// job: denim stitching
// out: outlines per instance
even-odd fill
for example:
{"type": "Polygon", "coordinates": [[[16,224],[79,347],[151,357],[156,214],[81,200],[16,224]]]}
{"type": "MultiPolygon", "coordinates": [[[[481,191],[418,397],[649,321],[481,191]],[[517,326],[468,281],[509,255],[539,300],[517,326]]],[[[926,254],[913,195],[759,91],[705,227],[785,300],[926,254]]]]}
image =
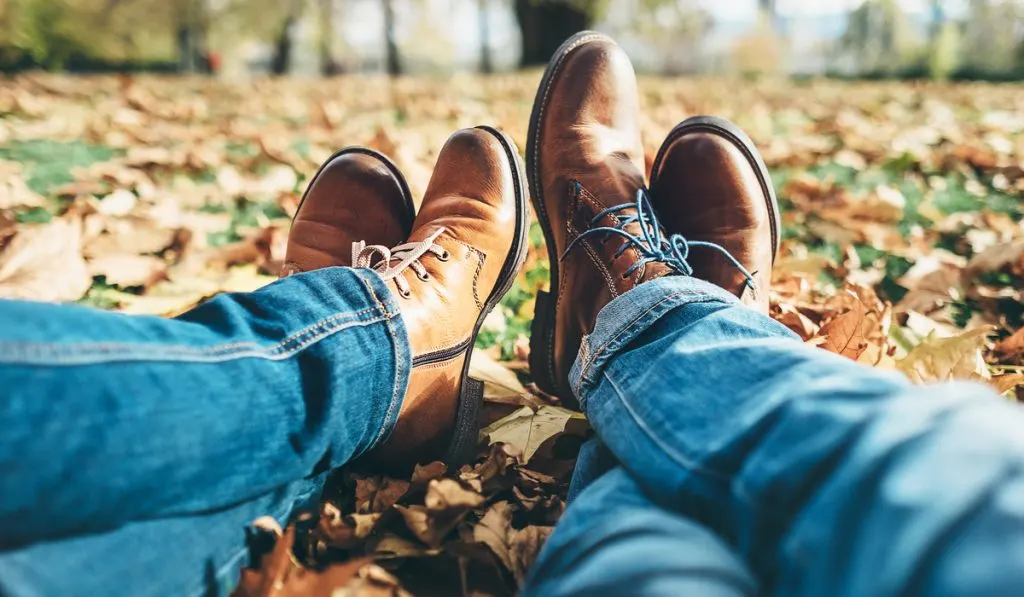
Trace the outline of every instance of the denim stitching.
{"type": "Polygon", "coordinates": [[[399,392],[399,382],[403,376],[404,368],[400,358],[398,345],[395,330],[393,323],[393,319],[389,318],[385,321],[388,328],[388,335],[391,340],[392,350],[393,355],[396,366],[393,385],[393,391],[389,406],[385,416],[384,423],[369,447],[364,453],[373,450],[382,440],[385,436],[390,434],[393,429],[395,421],[392,420],[396,407],[400,401],[399,392]]]}
{"type": "Polygon", "coordinates": [[[371,298],[376,302],[378,308],[389,317],[393,315],[388,307],[385,306],[374,290],[370,281],[363,275],[359,272],[357,272],[357,277],[363,284],[371,298]]]}
{"type": "Polygon", "coordinates": [[[196,347],[176,345],[156,345],[121,343],[93,343],[67,344],[16,342],[0,342],[0,362],[15,364],[34,361],[29,355],[34,352],[41,358],[51,357],[58,358],[61,354],[73,357],[80,356],[85,357],[107,355],[116,357],[120,352],[137,354],[155,350],[165,354],[177,354],[183,356],[215,356],[229,354],[233,351],[263,350],[269,353],[286,349],[291,344],[327,325],[348,319],[358,318],[375,310],[370,308],[358,312],[337,314],[319,321],[293,334],[273,346],[264,347],[255,342],[240,342],[217,345],[209,347],[196,347]]]}
{"type": "Polygon", "coordinates": [[[697,300],[689,300],[679,303],[682,305],[715,302],[728,303],[720,297],[710,294],[688,290],[681,290],[661,299],[646,310],[621,327],[615,334],[595,350],[591,352],[589,361],[583,361],[577,385],[581,395],[584,384],[590,376],[592,367],[603,355],[608,348],[625,334],[629,332],[643,319],[648,316],[651,312],[665,303],[681,297],[689,297],[697,300]]]}
{"type": "Polygon", "coordinates": [[[217,363],[228,362],[245,358],[254,358],[272,361],[283,361],[312,344],[346,329],[372,325],[388,318],[381,316],[372,319],[341,322],[319,330],[310,329],[305,332],[314,335],[286,349],[276,347],[271,350],[262,349],[258,346],[226,353],[170,353],[157,347],[145,347],[147,350],[139,350],[140,347],[132,347],[132,351],[111,354],[83,353],[38,355],[35,359],[23,354],[20,360],[6,360],[0,361],[6,364],[53,366],[80,366],[122,362],[171,362],[194,363],[217,363]]]}
{"type": "Polygon", "coordinates": [[[629,404],[623,392],[615,383],[611,376],[605,373],[604,378],[609,382],[614,394],[629,416],[637,426],[663,453],[680,466],[690,471],[710,478],[719,482],[730,483],[730,477],[724,476],[717,472],[705,468],[688,457],[676,451],[669,445],[661,440],[646,424],[629,404]]]}

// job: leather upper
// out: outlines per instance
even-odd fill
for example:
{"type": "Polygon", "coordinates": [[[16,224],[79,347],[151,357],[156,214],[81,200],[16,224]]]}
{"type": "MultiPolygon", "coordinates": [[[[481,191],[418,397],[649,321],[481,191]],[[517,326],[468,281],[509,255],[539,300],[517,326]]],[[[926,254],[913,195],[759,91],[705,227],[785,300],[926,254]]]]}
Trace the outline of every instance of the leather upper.
{"type": "Polygon", "coordinates": [[[429,253],[418,259],[426,274],[422,279],[411,268],[400,274],[408,281],[409,293],[403,293],[394,279],[389,283],[396,296],[408,333],[414,361],[408,388],[397,425],[388,443],[376,455],[392,464],[411,458],[418,461],[439,455],[451,435],[468,347],[475,339],[478,319],[499,282],[517,233],[517,200],[514,182],[521,166],[512,164],[497,136],[480,128],[457,131],[441,150],[408,242],[424,242],[442,227],[444,232],[433,242],[446,252],[441,256],[429,253]]]}
{"type": "Polygon", "coordinates": [[[385,159],[371,150],[354,149],[343,151],[329,159],[311,181],[295,215],[290,233],[282,275],[315,270],[326,267],[352,265],[352,244],[357,241],[392,246],[405,240],[411,230],[414,212],[405,182],[385,159]]]}
{"type": "MultiPolygon", "coordinates": [[[[553,67],[552,80],[538,107],[533,175],[542,193],[538,202],[545,212],[559,262],[551,266],[557,277],[554,342],[546,348],[554,353],[543,361],[556,369],[548,376],[556,381],[561,396],[572,395],[566,379],[584,336],[592,331],[598,312],[612,299],[643,282],[672,272],[663,263],[647,263],[625,278],[625,274],[642,256],[634,246],[615,256],[626,240],[612,234],[585,238],[563,256],[570,243],[587,230],[600,226],[615,227],[619,221],[610,213],[595,223],[594,218],[608,207],[635,202],[636,192],[644,186],[644,157],[640,129],[640,104],[634,71],[624,51],[612,41],[597,33],[577,39],[577,47],[569,47],[553,67]]],[[[623,230],[640,236],[640,226],[634,223],[623,230]]],[[[619,215],[636,214],[635,209],[619,215]]]]}
{"type": "MultiPolygon", "coordinates": [[[[765,180],[752,156],[747,155],[741,147],[744,142],[735,138],[726,131],[704,126],[683,128],[668,138],[651,175],[652,202],[664,227],[672,234],[682,234],[688,241],[706,241],[718,244],[727,250],[753,275],[758,292],[750,290],[742,273],[717,250],[693,246],[688,259],[695,277],[708,281],[737,295],[747,304],[768,313],[768,291],[775,251],[775,201],[764,188],[771,183],[765,180]]],[[[751,145],[746,151],[754,151],[751,145]]]]}

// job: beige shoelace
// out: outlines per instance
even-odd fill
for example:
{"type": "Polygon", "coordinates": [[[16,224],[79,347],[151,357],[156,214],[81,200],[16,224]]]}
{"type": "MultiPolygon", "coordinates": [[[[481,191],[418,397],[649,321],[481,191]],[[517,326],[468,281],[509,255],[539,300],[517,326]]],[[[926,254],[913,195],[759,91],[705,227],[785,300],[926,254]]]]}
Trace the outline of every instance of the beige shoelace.
{"type": "Polygon", "coordinates": [[[420,280],[429,280],[429,274],[418,259],[429,253],[446,262],[449,257],[448,251],[434,242],[444,232],[445,228],[440,228],[422,241],[403,244],[390,249],[381,245],[366,245],[365,241],[354,242],[352,248],[353,268],[366,268],[373,269],[386,281],[394,279],[400,294],[404,297],[410,296],[411,288],[407,281],[401,274],[411,268],[420,280]],[[397,264],[391,265],[394,260],[398,260],[397,264]]]}

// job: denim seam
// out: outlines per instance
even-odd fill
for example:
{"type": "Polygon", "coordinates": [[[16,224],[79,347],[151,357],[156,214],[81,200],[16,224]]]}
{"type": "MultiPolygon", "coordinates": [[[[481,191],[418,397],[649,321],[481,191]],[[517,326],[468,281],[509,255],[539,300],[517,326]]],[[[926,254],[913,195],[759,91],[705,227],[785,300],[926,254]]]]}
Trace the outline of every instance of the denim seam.
{"type": "Polygon", "coordinates": [[[390,299],[382,301],[375,290],[370,280],[358,270],[357,275],[366,287],[367,291],[383,312],[387,315],[386,324],[388,328],[388,336],[391,341],[392,353],[395,364],[395,369],[392,396],[385,417],[384,422],[371,444],[363,453],[367,453],[377,447],[383,439],[389,436],[395,424],[395,409],[404,399],[400,392],[399,383],[404,373],[404,367],[400,357],[393,318],[399,314],[397,307],[392,311],[394,305],[390,299]]]}
{"type": "Polygon", "coordinates": [[[280,350],[280,346],[267,350],[257,346],[227,353],[216,353],[190,352],[168,354],[168,349],[159,348],[155,351],[147,346],[145,351],[139,349],[145,345],[124,345],[124,352],[105,354],[81,352],[59,356],[55,353],[34,358],[23,354],[19,360],[10,357],[0,358],[0,363],[26,365],[67,366],[83,366],[122,362],[170,362],[193,363],[217,363],[228,362],[245,358],[254,358],[275,361],[284,360],[327,337],[349,328],[367,326],[388,319],[382,315],[372,319],[340,322],[335,325],[318,330],[314,328],[307,329],[304,334],[315,334],[286,350],[280,350]]]}
{"type": "Polygon", "coordinates": [[[357,276],[363,284],[371,298],[373,299],[381,313],[385,314],[389,318],[394,315],[390,308],[390,300],[387,306],[385,304],[378,296],[376,292],[375,292],[371,283],[362,273],[357,270],[354,270],[357,276]]]}
{"type": "Polygon", "coordinates": [[[240,342],[217,345],[203,348],[179,345],[161,345],[118,343],[91,343],[69,344],[18,342],[0,342],[0,363],[21,363],[22,359],[29,360],[24,356],[20,358],[12,356],[19,352],[24,355],[34,351],[41,354],[51,350],[53,356],[59,354],[88,356],[93,354],[127,352],[137,352],[156,349],[161,353],[177,353],[183,355],[212,356],[237,350],[263,349],[269,353],[283,349],[319,328],[346,318],[355,319],[375,310],[372,307],[358,312],[337,314],[319,321],[291,335],[275,345],[264,347],[255,342],[240,342]],[[83,350],[74,350],[80,346],[83,350]]]}
{"type": "Polygon", "coordinates": [[[646,424],[629,404],[624,394],[611,377],[605,372],[604,377],[609,383],[617,399],[637,426],[663,453],[680,466],[690,471],[710,478],[718,482],[730,483],[730,478],[697,463],[688,457],[674,450],[660,439],[646,424]]]}
{"type": "Polygon", "coordinates": [[[395,423],[394,419],[396,407],[404,400],[400,395],[399,385],[404,373],[404,367],[399,354],[399,348],[396,339],[395,329],[393,323],[393,319],[389,318],[386,322],[388,329],[388,335],[391,340],[392,351],[395,367],[392,396],[384,419],[384,423],[381,427],[374,439],[364,453],[368,452],[376,448],[383,438],[388,437],[392,431],[395,423]]]}
{"type": "Polygon", "coordinates": [[[719,297],[705,293],[682,290],[669,295],[651,305],[643,312],[634,317],[631,321],[624,325],[613,335],[596,349],[588,353],[589,358],[584,360],[580,369],[579,379],[577,384],[577,395],[581,395],[585,385],[593,385],[586,383],[591,374],[591,368],[604,356],[605,352],[623,336],[632,331],[635,326],[653,311],[665,303],[681,297],[691,296],[694,300],[687,300],[678,304],[681,305],[715,302],[727,303],[719,297]]]}

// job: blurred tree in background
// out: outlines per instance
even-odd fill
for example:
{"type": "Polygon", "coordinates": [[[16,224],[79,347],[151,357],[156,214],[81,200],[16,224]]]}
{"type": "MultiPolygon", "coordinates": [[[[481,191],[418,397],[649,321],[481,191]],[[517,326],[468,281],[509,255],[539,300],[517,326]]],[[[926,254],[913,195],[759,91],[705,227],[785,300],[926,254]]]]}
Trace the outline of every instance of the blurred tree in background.
{"type": "Polygon", "coordinates": [[[587,27],[607,31],[625,44],[642,68],[661,73],[735,73],[751,75],[820,74],[832,72],[846,76],[1012,79],[1024,78],[1024,0],[930,0],[927,10],[906,11],[904,0],[865,0],[847,12],[804,18],[792,9],[780,15],[775,0],[757,0],[757,10],[739,21],[722,21],[723,5],[710,0],[0,0],[0,70],[38,67],[81,71],[121,69],[171,70],[189,73],[208,72],[226,56],[232,73],[333,74],[347,70],[379,70],[395,75],[407,72],[446,72],[466,68],[489,72],[515,65],[542,65],[568,36],[587,27]]]}
{"type": "Polygon", "coordinates": [[[896,0],[867,0],[850,14],[846,31],[840,40],[838,50],[842,53],[852,54],[856,65],[862,74],[875,77],[890,77],[905,74],[917,65],[922,56],[923,40],[916,35],[908,17],[901,9],[896,0]]]}

